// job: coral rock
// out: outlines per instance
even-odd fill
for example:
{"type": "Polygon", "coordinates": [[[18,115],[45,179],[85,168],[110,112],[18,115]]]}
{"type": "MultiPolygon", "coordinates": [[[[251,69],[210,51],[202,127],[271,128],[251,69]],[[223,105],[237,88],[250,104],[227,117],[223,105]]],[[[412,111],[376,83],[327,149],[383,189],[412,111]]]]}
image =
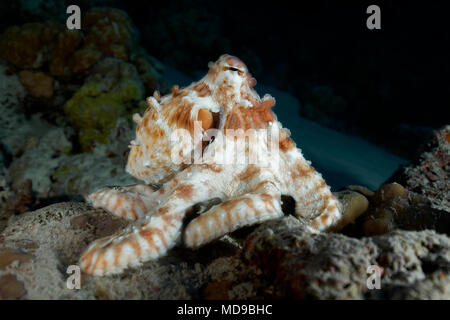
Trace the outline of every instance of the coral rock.
{"type": "Polygon", "coordinates": [[[30,95],[39,98],[39,97],[50,98],[52,97],[54,92],[53,87],[53,78],[50,76],[42,72],[36,72],[25,70],[19,73],[20,80],[30,95]]]}
{"type": "Polygon", "coordinates": [[[20,263],[24,263],[30,260],[33,256],[30,254],[21,251],[8,248],[3,248],[5,249],[0,249],[0,270],[5,268],[13,262],[15,261],[19,261],[20,263]]]}
{"type": "Polygon", "coordinates": [[[60,32],[51,45],[52,58],[49,66],[49,70],[52,75],[63,75],[69,73],[67,69],[69,57],[72,59],[72,55],[82,42],[81,33],[77,30],[65,30],[60,32]]]}
{"type": "Polygon", "coordinates": [[[21,27],[15,26],[8,28],[0,38],[0,48],[1,56],[9,62],[20,68],[40,68],[48,59],[48,47],[58,33],[61,28],[58,24],[50,22],[44,23],[30,23],[26,24],[21,27]]]}
{"type": "Polygon", "coordinates": [[[83,30],[69,30],[62,24],[54,22],[36,23],[29,23],[22,26],[15,26],[8,28],[0,38],[0,48],[1,56],[9,62],[22,69],[29,68],[40,68],[49,61],[49,70],[52,75],[64,75],[68,66],[77,67],[73,71],[80,72],[83,67],[89,68],[93,63],[94,58],[100,59],[99,54],[118,58],[127,61],[131,50],[136,45],[137,35],[136,30],[125,12],[117,9],[107,8],[94,8],[82,16],[83,30]],[[82,50],[74,55],[77,50],[82,50]]]}
{"type": "Polygon", "coordinates": [[[69,66],[74,73],[80,73],[88,69],[96,63],[102,58],[103,54],[102,52],[96,49],[88,48],[84,48],[75,52],[71,57],[69,62],[69,66]]]}
{"type": "Polygon", "coordinates": [[[21,281],[18,280],[16,276],[11,274],[7,274],[0,277],[0,299],[3,300],[10,300],[19,299],[25,295],[26,291],[24,285],[21,281]]]}
{"type": "MultiPolygon", "coordinates": [[[[243,258],[249,266],[247,277],[238,281],[253,279],[253,290],[261,297],[271,298],[344,299],[450,299],[450,279],[447,275],[450,268],[450,238],[430,230],[418,232],[404,231],[397,230],[389,234],[375,237],[358,239],[346,237],[340,234],[311,234],[299,221],[292,217],[287,217],[281,220],[275,220],[260,226],[248,237],[244,247],[243,258]],[[381,290],[369,290],[367,286],[368,267],[374,264],[383,270],[381,277],[381,290]],[[272,285],[274,289],[268,292],[264,290],[272,285]]],[[[243,297],[249,299],[255,295],[243,297]]],[[[234,281],[234,287],[239,284],[234,281]]]]}
{"type": "Polygon", "coordinates": [[[119,118],[124,118],[135,111],[139,101],[144,98],[144,92],[143,85],[134,66],[117,59],[107,58],[97,64],[86,79],[84,84],[66,103],[64,107],[65,112],[69,120],[79,131],[79,140],[84,151],[91,150],[95,143],[99,143],[104,144],[108,142],[108,136],[111,131],[116,125],[119,118]]]}
{"type": "Polygon", "coordinates": [[[409,190],[415,192],[428,198],[434,208],[450,212],[450,181],[449,177],[450,165],[450,144],[449,140],[450,132],[450,124],[440,129],[435,131],[431,139],[422,147],[422,151],[412,163],[397,170],[389,180],[398,182],[404,186],[409,190]]]}
{"type": "Polygon", "coordinates": [[[127,14],[123,11],[111,8],[94,8],[87,12],[82,21],[84,29],[86,27],[86,36],[84,42],[84,46],[90,48],[96,48],[105,53],[105,55],[127,61],[129,57],[129,53],[135,44],[137,39],[137,32],[127,14]]]}
{"type": "Polygon", "coordinates": [[[24,99],[27,93],[16,74],[7,75],[7,67],[3,65],[0,65],[0,98],[0,109],[2,110],[0,114],[0,143],[5,151],[10,154],[14,155],[18,154],[22,151],[24,138],[25,138],[29,130],[25,116],[21,111],[24,99]]]}
{"type": "MultiPolygon", "coordinates": [[[[137,45],[138,32],[127,14],[119,9],[109,8],[93,8],[82,15],[82,22],[83,28],[79,30],[68,30],[64,24],[50,21],[42,23],[30,23],[19,26],[9,27],[0,37],[0,56],[20,70],[27,69],[38,69],[53,76],[73,77],[84,76],[97,62],[106,57],[113,57],[123,61],[135,63],[144,82],[146,92],[149,94],[156,90],[163,92],[167,91],[167,85],[162,77],[162,66],[156,59],[148,55],[142,48],[137,45]]],[[[50,91],[46,91],[47,95],[44,97],[49,97],[50,91]]],[[[35,96],[33,91],[28,90],[35,96]]]]}

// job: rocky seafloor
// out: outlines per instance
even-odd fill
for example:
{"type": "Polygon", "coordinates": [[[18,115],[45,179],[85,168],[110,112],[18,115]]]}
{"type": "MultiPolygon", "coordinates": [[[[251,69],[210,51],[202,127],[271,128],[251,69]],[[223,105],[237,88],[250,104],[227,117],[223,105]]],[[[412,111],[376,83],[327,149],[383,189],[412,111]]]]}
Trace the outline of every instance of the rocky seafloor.
{"type": "MultiPolygon", "coordinates": [[[[307,135],[319,134],[314,125],[311,132],[300,132],[301,141],[297,141],[296,129],[292,128],[293,136],[306,155],[324,160],[312,162],[323,167],[327,181],[336,182],[340,189],[335,193],[345,207],[354,207],[363,214],[339,233],[311,233],[304,223],[292,216],[292,203],[285,198],[284,218],[236,231],[196,251],[177,246],[165,257],[115,276],[97,277],[81,274],[81,289],[67,289],[68,267],[77,263],[82,251],[94,240],[115,233],[127,223],[85,203],[82,196],[106,185],[125,185],[138,182],[123,171],[128,143],[134,136],[131,114],[146,109],[142,101],[156,89],[164,93],[168,88],[164,65],[138,45],[138,33],[127,15],[118,9],[94,8],[86,14],[87,27],[83,31],[68,32],[52,22],[38,22],[7,28],[0,38],[0,299],[355,299],[450,299],[450,183],[448,179],[450,156],[450,125],[435,131],[427,143],[418,150],[417,159],[402,166],[392,174],[391,168],[403,162],[375,148],[364,145],[364,154],[380,154],[380,159],[342,158],[342,153],[328,154],[309,148],[307,135]],[[380,271],[380,289],[368,289],[369,266],[376,266],[380,271]],[[338,170],[342,171],[327,180],[327,171],[338,170]],[[356,185],[340,187],[354,180],[356,185]],[[370,163],[373,167],[360,168],[370,163]],[[113,37],[105,40],[103,34],[113,37]]],[[[295,105],[295,101],[276,97],[280,104],[295,105]]],[[[343,150],[336,134],[332,144],[343,150]]],[[[288,128],[297,119],[289,116],[288,128]]]]}
{"type": "Polygon", "coordinates": [[[450,126],[436,132],[417,161],[399,169],[390,180],[398,179],[404,186],[391,181],[374,192],[362,186],[350,186],[335,193],[345,206],[359,206],[364,212],[357,220],[338,233],[311,233],[304,223],[292,216],[292,204],[285,198],[284,218],[234,232],[196,251],[181,247],[173,248],[166,257],[146,263],[137,269],[129,269],[119,276],[97,277],[81,274],[81,289],[67,289],[68,267],[77,263],[81,253],[92,240],[112,234],[127,223],[81,201],[59,202],[34,211],[10,214],[0,235],[0,298],[6,299],[272,299],[450,299],[450,210],[448,203],[450,189],[448,179],[450,126]],[[380,289],[368,289],[368,267],[375,265],[381,269],[380,289]]]}

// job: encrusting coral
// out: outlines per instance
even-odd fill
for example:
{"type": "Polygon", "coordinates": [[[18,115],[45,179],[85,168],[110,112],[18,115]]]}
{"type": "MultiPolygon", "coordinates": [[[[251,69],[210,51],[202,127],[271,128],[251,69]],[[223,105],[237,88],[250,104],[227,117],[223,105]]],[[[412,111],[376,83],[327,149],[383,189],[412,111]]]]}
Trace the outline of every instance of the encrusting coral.
{"type": "Polygon", "coordinates": [[[163,65],[138,45],[138,32],[127,14],[122,10],[111,8],[94,8],[82,14],[82,30],[67,30],[65,24],[50,21],[30,23],[8,28],[0,37],[0,56],[10,64],[9,72],[18,74],[21,83],[31,98],[39,98],[30,101],[32,113],[45,109],[54,110],[60,114],[64,112],[68,121],[77,131],[82,151],[90,151],[94,142],[107,143],[106,137],[116,125],[118,119],[123,117],[131,120],[130,114],[140,111],[138,102],[155,89],[166,93],[168,85],[162,75],[163,65]],[[80,80],[84,80],[84,84],[78,89],[80,80]]]}
{"type": "Polygon", "coordinates": [[[44,63],[49,61],[49,59],[52,55],[50,46],[55,41],[55,37],[62,31],[62,26],[53,22],[45,22],[43,23],[27,23],[20,27],[18,26],[14,26],[7,29],[0,38],[0,55],[6,60],[15,66],[22,69],[28,68],[32,68],[36,69],[42,67],[44,63]]]}
{"type": "Polygon", "coordinates": [[[54,92],[53,87],[53,77],[49,76],[42,72],[35,72],[27,70],[24,70],[19,73],[19,79],[30,95],[37,97],[51,98],[54,92]]]}
{"type": "Polygon", "coordinates": [[[87,12],[83,20],[83,26],[86,30],[82,47],[95,49],[101,51],[107,56],[117,58],[125,61],[129,60],[131,52],[137,44],[138,33],[128,16],[122,11],[118,9],[106,8],[95,8],[87,12]]]}
{"type": "Polygon", "coordinates": [[[97,62],[104,56],[109,56],[128,61],[130,56],[131,49],[137,45],[137,32],[128,16],[121,10],[109,8],[94,8],[82,16],[83,30],[67,30],[66,26],[55,22],[31,23],[26,24],[21,27],[15,26],[8,28],[0,38],[0,50],[4,59],[21,69],[28,68],[36,69],[42,67],[45,63],[49,64],[49,72],[53,75],[62,75],[74,72],[82,72],[97,62]]]}
{"type": "Polygon", "coordinates": [[[110,132],[115,126],[119,118],[125,118],[132,110],[137,111],[138,102],[144,98],[144,88],[139,78],[135,67],[131,64],[123,62],[117,59],[107,58],[97,64],[92,71],[89,77],[86,78],[85,83],[65,104],[64,109],[69,121],[78,129],[79,137],[79,141],[83,150],[86,151],[90,150],[95,142],[100,143],[108,143],[107,138],[110,132]]]}
{"type": "Polygon", "coordinates": [[[143,52],[138,45],[139,33],[128,16],[124,11],[112,8],[94,8],[82,15],[82,30],[68,30],[64,24],[49,21],[23,24],[23,26],[13,26],[7,29],[0,37],[0,56],[20,70],[27,69],[38,69],[53,76],[70,76],[74,74],[83,75],[87,70],[104,57],[111,57],[130,62],[139,58],[138,64],[142,67],[144,59],[146,70],[140,69],[140,73],[147,74],[145,81],[152,84],[152,90],[166,88],[160,85],[163,81],[160,71],[160,67],[150,68],[153,64],[158,64],[155,59],[143,54],[136,55],[135,52],[143,52]]]}

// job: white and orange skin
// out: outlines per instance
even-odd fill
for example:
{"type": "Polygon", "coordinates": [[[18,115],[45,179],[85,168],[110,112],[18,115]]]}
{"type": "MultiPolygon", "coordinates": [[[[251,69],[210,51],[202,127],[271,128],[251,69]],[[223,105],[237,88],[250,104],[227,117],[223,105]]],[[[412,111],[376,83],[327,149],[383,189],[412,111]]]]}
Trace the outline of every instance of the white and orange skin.
{"type": "MultiPolygon", "coordinates": [[[[188,247],[197,248],[243,226],[259,223],[282,216],[281,195],[291,195],[296,203],[295,211],[297,216],[311,221],[311,226],[319,231],[343,228],[340,205],[321,176],[304,157],[291,138],[289,131],[282,126],[271,109],[276,102],[269,94],[261,98],[252,87],[256,84],[242,61],[233,56],[222,55],[217,62],[209,64],[209,71],[204,78],[182,89],[175,86],[171,94],[161,97],[156,93],[147,100],[149,105],[143,117],[136,114],[133,118],[137,124],[136,139],[131,142],[131,149],[126,169],[128,173],[144,181],[145,185],[105,188],[89,196],[88,200],[95,207],[101,207],[113,214],[135,222],[118,234],[97,240],[88,247],[81,258],[80,264],[84,272],[100,276],[119,273],[129,266],[137,266],[144,262],[159,258],[175,245],[181,242],[188,247]],[[273,125],[279,129],[279,161],[265,167],[254,164],[174,164],[171,159],[171,149],[174,143],[170,138],[175,129],[183,128],[192,133],[195,121],[201,121],[203,129],[216,128],[226,134],[227,129],[268,129],[273,125]],[[183,220],[190,209],[196,204],[214,198],[220,198],[223,202],[212,207],[188,223],[183,231],[183,220]],[[159,189],[148,186],[161,185],[159,189]]],[[[226,152],[219,142],[213,141],[203,149],[204,157],[213,152],[217,153],[226,152]]],[[[257,147],[261,157],[269,156],[270,152],[267,140],[260,139],[257,147]]],[[[181,150],[186,155],[190,155],[191,147],[181,150]]],[[[227,143],[234,143],[228,139],[227,143]]]]}

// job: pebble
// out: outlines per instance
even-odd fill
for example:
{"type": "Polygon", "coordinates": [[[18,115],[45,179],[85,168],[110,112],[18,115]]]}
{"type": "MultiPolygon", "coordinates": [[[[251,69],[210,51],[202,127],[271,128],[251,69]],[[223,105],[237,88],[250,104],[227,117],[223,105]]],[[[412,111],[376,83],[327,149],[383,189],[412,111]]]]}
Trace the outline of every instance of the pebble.
{"type": "Polygon", "coordinates": [[[397,183],[391,183],[389,184],[385,184],[380,187],[375,193],[372,198],[373,202],[377,205],[381,204],[381,203],[394,197],[400,197],[406,199],[407,199],[408,195],[408,194],[404,187],[397,183]]]}
{"type": "Polygon", "coordinates": [[[20,263],[24,263],[30,260],[33,256],[30,254],[22,252],[18,250],[7,248],[3,248],[5,249],[0,249],[0,270],[4,269],[13,262],[15,261],[19,261],[20,263]]]}
{"type": "Polygon", "coordinates": [[[26,291],[23,283],[17,279],[16,275],[7,274],[0,277],[0,300],[12,300],[19,299],[25,295],[26,291]]]}
{"type": "Polygon", "coordinates": [[[338,224],[334,229],[334,231],[339,231],[348,224],[355,221],[357,218],[367,210],[369,206],[369,202],[367,198],[359,192],[346,190],[333,193],[337,198],[341,204],[344,213],[344,217],[338,224]]]}

